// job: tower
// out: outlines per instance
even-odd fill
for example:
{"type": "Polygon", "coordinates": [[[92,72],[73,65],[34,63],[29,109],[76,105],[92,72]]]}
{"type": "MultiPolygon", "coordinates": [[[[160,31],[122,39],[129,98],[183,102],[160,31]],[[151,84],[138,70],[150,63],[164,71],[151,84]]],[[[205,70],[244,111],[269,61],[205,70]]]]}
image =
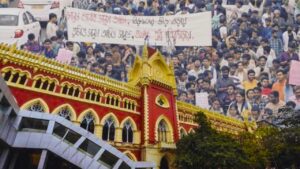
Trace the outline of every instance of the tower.
{"type": "Polygon", "coordinates": [[[178,125],[179,126],[176,108],[176,83],[172,63],[166,64],[165,60],[159,51],[144,46],[142,56],[141,58],[137,56],[134,64],[128,75],[130,84],[141,86],[143,110],[142,109],[143,128],[141,136],[143,150],[142,155],[143,160],[151,161],[155,162],[159,165],[162,159],[170,164],[173,158],[172,151],[176,148],[175,144],[179,137],[178,125]]]}

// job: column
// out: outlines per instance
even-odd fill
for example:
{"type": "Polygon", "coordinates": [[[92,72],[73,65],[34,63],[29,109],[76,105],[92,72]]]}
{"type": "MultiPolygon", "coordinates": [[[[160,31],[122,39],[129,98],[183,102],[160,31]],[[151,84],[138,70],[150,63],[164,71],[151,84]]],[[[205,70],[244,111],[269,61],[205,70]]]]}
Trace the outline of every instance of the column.
{"type": "Polygon", "coordinates": [[[133,144],[141,144],[141,131],[134,131],[133,134],[133,144]]]}
{"type": "Polygon", "coordinates": [[[122,142],[122,128],[118,127],[116,127],[115,136],[115,142],[120,142],[118,143],[122,142]]]}
{"type": "Polygon", "coordinates": [[[40,161],[39,159],[38,169],[44,169],[46,166],[48,153],[47,150],[43,150],[41,154],[40,161]]]}
{"type": "Polygon", "coordinates": [[[103,128],[102,130],[103,127],[99,124],[97,124],[96,123],[95,128],[94,134],[100,139],[102,139],[102,132],[103,128]]]}
{"type": "Polygon", "coordinates": [[[7,148],[3,150],[1,155],[0,158],[0,168],[4,168],[4,167],[6,163],[10,152],[9,148],[7,148]]]}

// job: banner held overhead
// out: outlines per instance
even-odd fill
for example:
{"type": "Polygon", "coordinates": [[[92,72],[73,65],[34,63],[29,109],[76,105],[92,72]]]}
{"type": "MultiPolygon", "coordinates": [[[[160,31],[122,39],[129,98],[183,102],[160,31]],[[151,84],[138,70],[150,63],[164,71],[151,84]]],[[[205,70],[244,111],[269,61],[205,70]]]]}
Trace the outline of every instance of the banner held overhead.
{"type": "Polygon", "coordinates": [[[145,38],[148,38],[149,44],[157,46],[211,46],[212,42],[211,23],[211,12],[205,12],[193,14],[168,16],[139,16],[117,15],[84,10],[72,8],[67,8],[66,12],[68,31],[68,37],[70,41],[103,43],[118,44],[141,45],[145,44],[145,38]]]}

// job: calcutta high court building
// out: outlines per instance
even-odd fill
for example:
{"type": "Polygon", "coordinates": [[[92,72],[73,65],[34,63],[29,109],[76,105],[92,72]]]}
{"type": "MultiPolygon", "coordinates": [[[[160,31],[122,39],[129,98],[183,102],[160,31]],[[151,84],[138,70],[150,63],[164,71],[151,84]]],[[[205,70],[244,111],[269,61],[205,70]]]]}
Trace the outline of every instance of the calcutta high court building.
{"type": "MultiPolygon", "coordinates": [[[[9,46],[2,44],[0,46],[0,68],[2,76],[12,93],[15,101],[21,110],[33,111],[42,114],[58,115],[71,122],[66,124],[73,125],[78,128],[78,132],[82,130],[89,131],[86,133],[92,134],[98,139],[104,141],[108,144],[127,156],[131,161],[146,161],[155,163],[154,168],[173,168],[174,154],[176,147],[176,142],[185,135],[193,131],[197,124],[194,122],[195,114],[199,112],[204,112],[212,124],[214,128],[221,132],[226,132],[235,135],[242,131],[252,130],[254,126],[252,123],[244,122],[233,119],[217,113],[212,112],[190,104],[182,102],[176,100],[177,93],[175,77],[172,63],[167,64],[163,56],[159,52],[144,46],[142,56],[137,56],[132,68],[128,73],[128,83],[113,80],[105,76],[92,73],[86,70],[59,63],[41,56],[17,49],[13,46],[9,46]]],[[[26,116],[26,111],[22,113],[26,116]]]]}

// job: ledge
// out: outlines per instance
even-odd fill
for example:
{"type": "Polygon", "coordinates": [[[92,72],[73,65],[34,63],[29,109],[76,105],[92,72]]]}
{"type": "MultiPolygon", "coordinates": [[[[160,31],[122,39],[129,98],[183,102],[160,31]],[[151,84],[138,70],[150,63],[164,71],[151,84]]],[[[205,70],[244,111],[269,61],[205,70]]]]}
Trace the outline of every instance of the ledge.
{"type": "Polygon", "coordinates": [[[21,65],[33,69],[34,72],[40,70],[52,74],[56,76],[58,75],[64,77],[77,81],[83,84],[88,84],[92,85],[96,87],[105,87],[113,91],[123,92],[131,96],[138,98],[140,97],[140,88],[131,85],[127,83],[122,82],[109,78],[106,76],[99,75],[91,72],[85,69],[81,69],[76,67],[65,64],[59,63],[57,60],[49,59],[41,55],[34,54],[27,51],[22,50],[18,50],[15,46],[11,46],[2,43],[0,46],[0,58],[3,62],[3,64],[9,63],[13,63],[17,65],[21,65]]]}
{"type": "Polygon", "coordinates": [[[158,148],[163,149],[176,149],[176,144],[174,143],[160,142],[157,144],[158,148]]]}

